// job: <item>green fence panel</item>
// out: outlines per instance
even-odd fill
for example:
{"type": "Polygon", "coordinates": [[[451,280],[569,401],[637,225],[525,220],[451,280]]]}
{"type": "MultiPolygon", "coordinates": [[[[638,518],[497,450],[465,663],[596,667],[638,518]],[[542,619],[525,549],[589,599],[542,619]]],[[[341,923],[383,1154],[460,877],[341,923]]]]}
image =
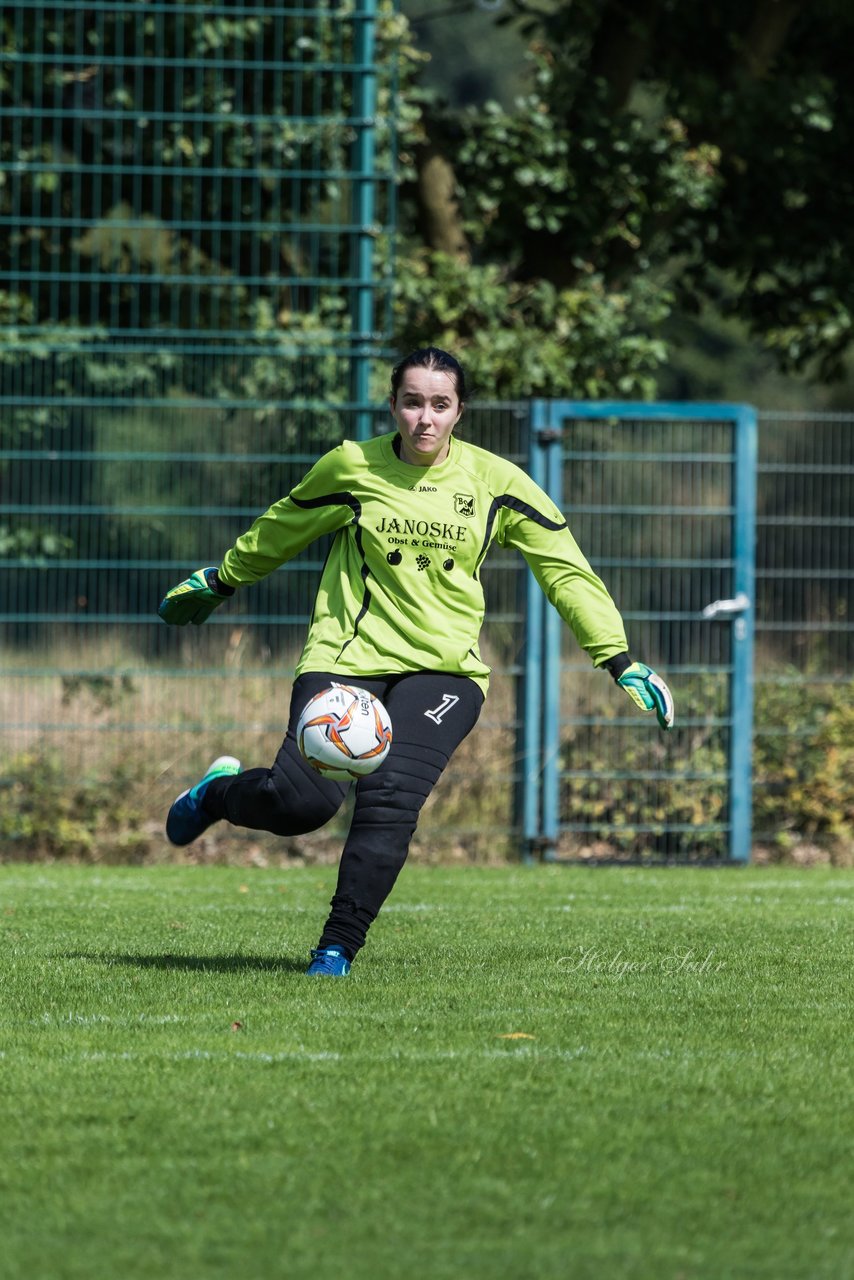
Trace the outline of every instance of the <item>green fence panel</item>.
{"type": "Polygon", "coordinates": [[[653,716],[641,716],[607,678],[594,670],[552,608],[545,608],[542,629],[542,797],[537,842],[550,857],[643,857],[650,860],[746,860],[750,853],[750,747],[751,741],[756,412],[744,405],[538,401],[534,403],[533,447],[544,454],[544,483],[615,599],[625,621],[631,654],[663,672],[676,691],[677,716],[673,731],[662,735],[653,716]]]}
{"type": "Polygon", "coordinates": [[[384,52],[377,0],[307,5],[23,2],[2,8],[3,66],[0,82],[0,298],[5,440],[88,423],[98,445],[112,435],[113,411],[132,399],[140,408],[136,436],[174,431],[196,446],[207,437],[207,407],[232,404],[245,415],[234,424],[235,435],[297,408],[314,407],[315,419],[302,417],[299,432],[365,434],[369,366],[385,345],[389,324],[390,246],[394,216],[393,60],[384,52]]]}
{"type": "MultiPolygon", "coordinates": [[[[33,798],[56,761],[67,762],[95,794],[126,764],[163,795],[203,761],[216,730],[241,732],[247,749],[258,749],[257,734],[280,736],[286,675],[304,627],[322,547],[254,594],[250,604],[200,637],[171,636],[153,612],[165,588],[192,568],[215,559],[256,513],[284,492],[322,450],[345,436],[371,434],[377,396],[370,371],[386,363],[391,301],[391,255],[395,216],[394,5],[390,0],[304,4],[46,3],[22,0],[0,12],[0,615],[3,780],[33,798]]],[[[22,798],[0,834],[26,839],[32,826],[22,798]]],[[[84,831],[64,805],[68,829],[84,831]]]]}
{"type": "MultiPolygon", "coordinates": [[[[51,801],[64,814],[82,781],[100,804],[117,778],[141,798],[130,829],[104,832],[89,809],[82,829],[63,817],[57,852],[88,835],[98,851],[136,842],[147,853],[163,851],[162,816],[174,793],[222,749],[263,763],[279,743],[290,684],[325,549],[319,544],[217,613],[204,628],[167,629],[153,612],[164,589],[191,565],[214,561],[255,514],[287,489],[317,453],[277,449],[272,436],[256,453],[247,438],[234,447],[232,408],[210,411],[205,449],[169,449],[166,428],[160,451],[135,447],[137,406],[130,402],[116,420],[125,424],[120,439],[93,449],[65,430],[50,446],[2,450],[3,510],[0,521],[0,824],[3,852],[34,848],[29,814],[43,784],[61,770],[51,801]],[[9,535],[19,513],[26,519],[27,539],[9,535]]],[[[681,506],[732,490],[729,427],[713,423],[681,480],[673,457],[654,497],[681,495],[677,520],[682,549],[662,535],[648,557],[624,567],[631,492],[617,493],[604,523],[589,509],[604,497],[587,459],[564,458],[562,483],[571,527],[627,613],[633,646],[662,665],[675,690],[681,731],[665,740],[573,651],[571,637],[563,636],[564,705],[588,722],[570,727],[577,737],[561,802],[562,855],[627,858],[726,855],[725,782],[728,725],[716,723],[729,678],[728,626],[701,619],[704,605],[734,590],[728,547],[707,547],[709,517],[682,516],[681,506]],[[680,818],[667,804],[645,832],[602,833],[602,813],[630,794],[635,805],[662,804],[663,787],[696,817],[680,818]],[[681,620],[645,618],[643,572],[653,569],[681,620]],[[601,749],[618,733],[631,745],[650,740],[650,754],[630,766],[601,749]],[[645,775],[661,770],[659,750],[680,786],[645,775]],[[678,585],[698,558],[701,578],[678,585]]],[[[852,704],[854,418],[790,419],[760,415],[757,493],[754,832],[759,844],[828,840],[854,806],[854,782],[843,736],[852,704]]],[[[431,801],[427,856],[484,856],[523,849],[523,786],[554,763],[524,752],[529,721],[524,701],[517,704],[533,613],[525,598],[527,575],[520,556],[495,548],[483,568],[488,611],[483,648],[495,671],[485,715],[431,801]]],[[[464,425],[469,438],[528,467],[529,405],[471,405],[464,425]]],[[[234,836],[239,856],[264,850],[254,837],[234,836]]],[[[606,450],[600,470],[616,474],[620,459],[606,450]]],[[[372,429],[387,429],[387,411],[376,409],[372,429]]]]}
{"type": "Polygon", "coordinates": [[[854,842],[854,415],[839,413],[766,412],[760,415],[758,470],[756,649],[754,767],[754,840],[758,849],[784,853],[795,848],[800,859],[826,855],[828,847],[850,850],[854,842]]]}
{"type": "MultiPolygon", "coordinates": [[[[160,598],[191,567],[216,562],[255,516],[290,489],[320,452],[234,446],[232,410],[210,411],[205,450],[136,449],[138,408],[131,404],[113,420],[123,423],[120,441],[83,448],[68,431],[50,448],[0,450],[5,489],[0,529],[21,513],[35,532],[29,545],[0,548],[0,798],[10,801],[0,819],[0,856],[45,847],[29,821],[32,794],[48,779],[81,821],[64,824],[47,851],[121,857],[124,848],[149,857],[167,852],[162,822],[171,799],[217,755],[228,752],[255,766],[271,762],[286,726],[293,670],[303,642],[327,545],[325,539],[229,603],[200,628],[169,628],[155,614],[160,598]],[[103,829],[85,800],[70,800],[82,788],[102,811],[119,795],[117,828],[103,829]]],[[[521,595],[524,561],[497,548],[482,573],[488,609],[483,652],[494,669],[490,697],[481,721],[432,799],[424,856],[485,858],[510,853],[518,846],[514,800],[517,783],[516,697],[525,622],[521,595]]],[[[525,405],[479,405],[466,414],[466,437],[526,465],[527,409],[525,405]]],[[[343,819],[321,835],[287,842],[218,826],[203,843],[201,856],[264,857],[322,852],[340,836],[343,819]]],[[[390,429],[389,411],[373,409],[372,432],[390,429]]]]}
{"type": "Polygon", "coordinates": [[[563,860],[742,861],[752,855],[850,859],[854,833],[854,415],[760,413],[757,417],[736,405],[640,405],[544,401],[533,404],[532,468],[540,481],[564,508],[571,528],[614,595],[625,618],[632,652],[660,668],[674,688],[677,713],[675,730],[663,736],[649,717],[638,717],[587,663],[536,587],[529,593],[524,830],[527,850],[563,860]]]}

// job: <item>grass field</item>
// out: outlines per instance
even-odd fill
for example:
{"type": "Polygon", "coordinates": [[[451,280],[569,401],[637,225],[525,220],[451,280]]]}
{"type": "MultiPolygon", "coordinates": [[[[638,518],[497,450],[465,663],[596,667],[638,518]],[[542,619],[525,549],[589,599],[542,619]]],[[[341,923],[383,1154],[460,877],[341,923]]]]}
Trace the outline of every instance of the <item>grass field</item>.
{"type": "Polygon", "coordinates": [[[852,1195],[852,872],[839,871],[570,868],[407,869],[349,980],[307,979],[302,972],[332,891],[333,868],[241,871],[227,868],[94,869],[13,865],[0,868],[2,1035],[0,1043],[0,1272],[5,1280],[273,1278],[569,1278],[677,1280],[854,1276],[854,1215],[852,1195]]]}

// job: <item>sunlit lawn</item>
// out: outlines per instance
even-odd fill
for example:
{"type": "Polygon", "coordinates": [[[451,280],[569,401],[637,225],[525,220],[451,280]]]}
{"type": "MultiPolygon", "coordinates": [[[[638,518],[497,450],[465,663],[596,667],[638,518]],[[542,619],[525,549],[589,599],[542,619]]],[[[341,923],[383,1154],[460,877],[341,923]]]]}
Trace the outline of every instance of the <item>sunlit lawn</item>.
{"type": "Polygon", "coordinates": [[[248,870],[186,868],[94,869],[0,866],[2,1037],[0,1044],[0,1210],[3,1278],[206,1277],[468,1277],[833,1278],[854,1275],[852,1196],[851,908],[854,874],[843,871],[533,868],[407,869],[348,980],[308,979],[303,971],[333,888],[334,869],[248,870]]]}

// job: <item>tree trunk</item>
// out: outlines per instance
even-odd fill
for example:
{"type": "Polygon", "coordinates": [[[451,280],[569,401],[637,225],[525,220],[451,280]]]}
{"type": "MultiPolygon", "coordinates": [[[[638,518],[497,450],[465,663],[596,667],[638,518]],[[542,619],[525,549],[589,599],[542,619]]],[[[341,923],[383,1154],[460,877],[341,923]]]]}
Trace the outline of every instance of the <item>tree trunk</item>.
{"type": "Polygon", "coordinates": [[[417,194],[421,217],[424,240],[431,249],[448,254],[466,263],[470,261],[470,251],[456,197],[456,181],[452,165],[438,149],[431,145],[423,149],[417,157],[417,194]]]}
{"type": "Polygon", "coordinates": [[[752,80],[763,79],[771,70],[774,62],[787,37],[792,22],[804,6],[804,0],[757,0],[752,21],[746,36],[740,59],[742,68],[752,80]]]}
{"type": "Polygon", "coordinates": [[[594,77],[604,79],[608,85],[610,105],[613,111],[621,111],[627,104],[633,87],[649,54],[662,6],[662,0],[640,0],[630,5],[623,0],[612,0],[606,6],[591,50],[591,70],[594,77]]]}

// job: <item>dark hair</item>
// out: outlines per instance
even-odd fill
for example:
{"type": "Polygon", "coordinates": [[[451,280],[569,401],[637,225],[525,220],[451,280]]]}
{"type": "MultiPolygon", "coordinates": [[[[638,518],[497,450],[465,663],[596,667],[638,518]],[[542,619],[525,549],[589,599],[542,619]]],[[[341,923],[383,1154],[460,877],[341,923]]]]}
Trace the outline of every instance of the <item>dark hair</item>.
{"type": "Polygon", "coordinates": [[[417,367],[442,371],[453,379],[457,395],[461,405],[466,399],[466,379],[464,370],[456,358],[443,350],[433,347],[428,347],[414,351],[394,367],[391,376],[391,395],[396,399],[405,372],[410,368],[417,367]]]}

